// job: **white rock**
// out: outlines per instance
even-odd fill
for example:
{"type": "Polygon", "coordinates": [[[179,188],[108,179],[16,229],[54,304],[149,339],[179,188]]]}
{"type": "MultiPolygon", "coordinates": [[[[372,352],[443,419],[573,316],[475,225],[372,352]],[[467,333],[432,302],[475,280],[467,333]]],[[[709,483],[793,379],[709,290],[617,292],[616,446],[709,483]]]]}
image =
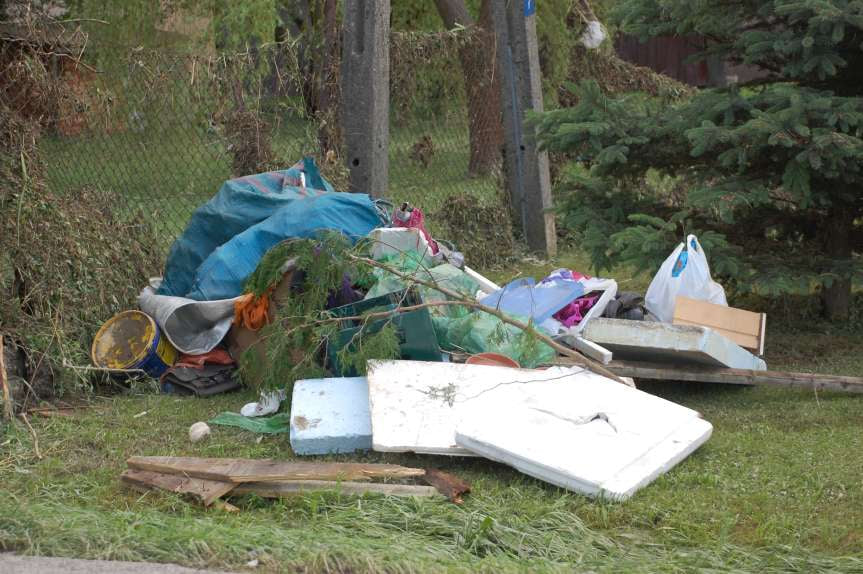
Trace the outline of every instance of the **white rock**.
{"type": "Polygon", "coordinates": [[[202,440],[211,434],[211,430],[207,423],[203,422],[197,422],[190,426],[189,433],[189,438],[191,442],[196,443],[202,440]]]}

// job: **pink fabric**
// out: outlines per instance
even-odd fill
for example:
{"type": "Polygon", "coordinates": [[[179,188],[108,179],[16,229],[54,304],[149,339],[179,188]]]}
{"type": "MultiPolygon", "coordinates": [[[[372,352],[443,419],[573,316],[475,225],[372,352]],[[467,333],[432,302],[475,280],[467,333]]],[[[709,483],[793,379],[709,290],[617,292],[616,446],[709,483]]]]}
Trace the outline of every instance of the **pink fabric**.
{"type": "Polygon", "coordinates": [[[417,208],[413,208],[408,214],[407,218],[403,217],[406,212],[396,209],[393,214],[392,221],[393,227],[416,228],[421,232],[428,243],[433,255],[437,254],[439,249],[436,243],[428,232],[424,226],[424,216],[421,210],[417,208]]]}
{"type": "Polygon", "coordinates": [[[553,317],[559,321],[568,328],[581,322],[587,313],[596,303],[601,295],[586,295],[574,300],[565,307],[556,313],[553,317]]]}

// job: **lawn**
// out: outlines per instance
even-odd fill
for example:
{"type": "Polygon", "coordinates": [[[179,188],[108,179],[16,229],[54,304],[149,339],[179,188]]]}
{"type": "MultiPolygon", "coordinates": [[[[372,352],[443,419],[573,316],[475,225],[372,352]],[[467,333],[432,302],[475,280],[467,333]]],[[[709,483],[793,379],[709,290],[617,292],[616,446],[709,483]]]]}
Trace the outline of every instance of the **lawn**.
{"type": "MultiPolygon", "coordinates": [[[[287,435],[259,437],[238,429],[217,426],[209,440],[192,446],[187,437],[188,426],[254,399],[253,391],[201,400],[158,395],[146,384],[107,398],[89,398],[88,406],[67,417],[31,417],[43,459],[37,459],[31,433],[22,423],[6,429],[0,443],[0,475],[4,495],[0,500],[0,548],[23,553],[94,558],[174,562],[199,567],[243,569],[248,561],[257,558],[262,572],[505,571],[683,572],[695,570],[782,572],[863,572],[863,432],[863,411],[860,396],[686,383],[643,384],[641,388],[700,411],[715,427],[712,439],[691,457],[623,504],[594,500],[547,485],[499,464],[478,460],[376,454],[330,458],[442,467],[471,481],[474,490],[463,506],[431,500],[408,500],[374,496],[361,498],[322,493],[275,501],[246,497],[233,500],[241,513],[207,510],[171,494],[137,494],[122,489],[117,480],[129,455],[172,455],[293,458],[287,435]]],[[[807,336],[782,325],[769,331],[767,359],[772,368],[805,368],[827,373],[860,374],[859,334],[816,324],[807,336]]],[[[529,273],[550,269],[557,261],[528,267],[529,273]]]]}

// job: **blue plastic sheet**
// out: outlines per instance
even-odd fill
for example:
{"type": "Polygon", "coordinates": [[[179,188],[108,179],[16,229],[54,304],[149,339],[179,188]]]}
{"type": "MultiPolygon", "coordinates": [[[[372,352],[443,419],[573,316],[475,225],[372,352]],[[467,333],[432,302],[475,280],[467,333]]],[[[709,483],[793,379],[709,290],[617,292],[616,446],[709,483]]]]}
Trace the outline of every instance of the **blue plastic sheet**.
{"type": "Polygon", "coordinates": [[[194,212],[182,236],[173,243],[166,266],[162,284],[157,292],[159,295],[186,296],[192,289],[197,269],[216,249],[247,229],[271,217],[274,213],[295,201],[333,191],[333,187],[322,178],[312,158],[305,158],[289,169],[247,176],[226,181],[214,197],[194,212]],[[301,186],[304,178],[306,187],[301,186]]]}
{"type": "Polygon", "coordinates": [[[532,318],[535,324],[540,324],[549,318],[572,301],[585,294],[583,287],[580,283],[573,281],[556,281],[536,284],[533,278],[525,278],[516,280],[499,290],[487,296],[481,300],[481,304],[493,307],[510,315],[532,318]]]}

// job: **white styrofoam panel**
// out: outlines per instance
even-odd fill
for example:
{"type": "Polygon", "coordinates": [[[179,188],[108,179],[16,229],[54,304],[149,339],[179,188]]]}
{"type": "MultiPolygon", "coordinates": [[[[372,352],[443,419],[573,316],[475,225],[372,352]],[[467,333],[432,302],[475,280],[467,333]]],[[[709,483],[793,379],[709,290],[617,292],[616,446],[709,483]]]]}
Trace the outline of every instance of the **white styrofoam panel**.
{"type": "Polygon", "coordinates": [[[371,428],[368,397],[368,386],[365,377],[310,379],[296,381],[293,386],[291,406],[290,441],[294,453],[300,455],[313,455],[362,451],[371,449],[371,428]]]}
{"type": "Polygon", "coordinates": [[[556,367],[542,371],[493,366],[409,361],[369,361],[367,373],[374,450],[386,452],[408,452],[468,456],[475,456],[469,451],[455,444],[455,430],[461,411],[475,403],[485,404],[491,401],[490,394],[520,394],[519,388],[532,387],[550,379],[574,381],[579,369],[556,367]]]}
{"type": "Polygon", "coordinates": [[[554,381],[530,387],[529,392],[521,397],[495,393],[488,403],[464,409],[457,425],[456,444],[480,455],[512,466],[531,476],[580,493],[620,500],[625,499],[685,458],[711,436],[712,426],[691,409],[619,384],[592,373],[583,372],[576,375],[576,381],[554,381]]]}

